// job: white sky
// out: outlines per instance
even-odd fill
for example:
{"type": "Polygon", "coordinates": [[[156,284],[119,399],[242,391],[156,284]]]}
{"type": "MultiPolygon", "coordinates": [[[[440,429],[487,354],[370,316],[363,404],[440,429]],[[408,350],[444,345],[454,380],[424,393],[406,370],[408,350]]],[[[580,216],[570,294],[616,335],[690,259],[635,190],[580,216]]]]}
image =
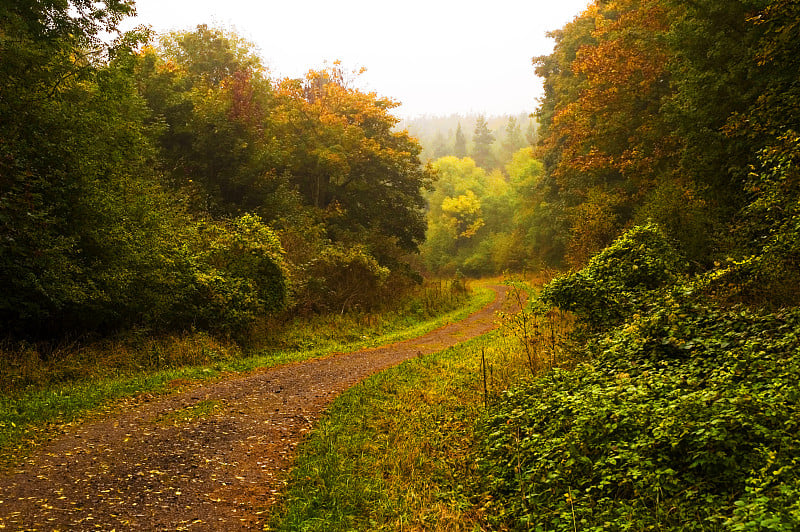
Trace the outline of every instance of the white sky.
{"type": "Polygon", "coordinates": [[[438,115],[475,112],[493,115],[534,111],[541,92],[541,82],[535,75],[531,62],[532,57],[551,53],[553,43],[544,33],[563,26],[585,8],[589,0],[406,0],[400,1],[354,0],[137,0],[138,17],[124,23],[125,30],[142,23],[159,32],[190,29],[200,23],[231,28],[258,46],[260,54],[274,77],[301,77],[310,69],[322,69],[327,61],[341,60],[347,70],[366,66],[367,72],[360,78],[359,87],[400,101],[403,105],[394,112],[404,118],[425,114],[438,115]]]}

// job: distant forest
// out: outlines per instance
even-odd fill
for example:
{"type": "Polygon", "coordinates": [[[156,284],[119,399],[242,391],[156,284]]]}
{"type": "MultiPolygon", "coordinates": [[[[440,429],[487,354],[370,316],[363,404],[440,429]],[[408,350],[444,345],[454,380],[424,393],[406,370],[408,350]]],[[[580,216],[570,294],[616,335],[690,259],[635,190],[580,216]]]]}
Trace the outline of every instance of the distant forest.
{"type": "Polygon", "coordinates": [[[537,140],[536,131],[536,121],[530,113],[521,112],[515,115],[486,116],[478,114],[427,115],[401,121],[396,128],[400,130],[407,129],[410,135],[418,140],[422,148],[421,161],[433,160],[446,156],[454,156],[458,157],[473,156],[475,148],[476,126],[482,122],[491,135],[490,150],[493,157],[489,170],[502,167],[509,163],[514,152],[523,147],[535,144],[537,140]],[[459,150],[458,134],[460,128],[465,143],[459,150]]]}

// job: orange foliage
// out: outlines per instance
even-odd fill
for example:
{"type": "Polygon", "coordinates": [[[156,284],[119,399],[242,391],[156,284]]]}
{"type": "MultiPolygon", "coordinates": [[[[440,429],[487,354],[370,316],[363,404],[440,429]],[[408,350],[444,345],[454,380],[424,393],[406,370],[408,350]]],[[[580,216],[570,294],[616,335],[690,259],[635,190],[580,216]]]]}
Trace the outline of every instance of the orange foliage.
{"type": "Polygon", "coordinates": [[[641,186],[650,180],[660,161],[672,155],[675,145],[672,141],[665,142],[661,131],[655,125],[661,101],[668,91],[666,66],[668,59],[667,47],[662,37],[669,27],[669,14],[661,2],[654,0],[617,0],[592,4],[582,16],[594,18],[594,44],[581,46],[571,66],[574,75],[584,80],[580,96],[557,111],[553,119],[553,137],[559,138],[560,163],[553,173],[557,178],[578,171],[587,184],[625,179],[632,180],[641,186]]]}

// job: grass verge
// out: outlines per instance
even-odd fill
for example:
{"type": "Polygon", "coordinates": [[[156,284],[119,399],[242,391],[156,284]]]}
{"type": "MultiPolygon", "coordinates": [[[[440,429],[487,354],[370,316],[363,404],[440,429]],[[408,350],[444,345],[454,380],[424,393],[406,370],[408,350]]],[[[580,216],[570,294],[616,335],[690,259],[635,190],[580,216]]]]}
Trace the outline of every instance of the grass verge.
{"type": "MultiPolygon", "coordinates": [[[[109,411],[122,399],[142,394],[164,394],[201,381],[217,379],[230,374],[369,347],[377,346],[418,336],[448,323],[462,319],[491,301],[493,294],[487,287],[478,285],[468,296],[442,314],[417,316],[408,312],[398,312],[379,315],[337,315],[292,323],[284,332],[283,338],[286,344],[277,348],[270,345],[252,347],[245,352],[234,344],[221,342],[200,333],[165,339],[144,338],[140,343],[121,345],[106,344],[109,351],[101,356],[88,356],[75,351],[59,360],[60,380],[37,382],[5,392],[0,401],[0,467],[8,467],[18,463],[38,445],[91,416],[109,411]],[[136,354],[136,360],[152,361],[151,365],[143,367],[126,367],[123,361],[135,358],[127,352],[132,349],[141,351],[136,354]],[[73,367],[82,373],[74,377],[69,370],[73,367]],[[91,364],[96,366],[93,374],[87,366],[91,364]]],[[[36,362],[28,362],[23,355],[15,363],[32,366],[26,374],[46,371],[46,367],[38,365],[39,355],[31,352],[30,359],[36,358],[36,362]]]]}
{"type": "Polygon", "coordinates": [[[476,464],[470,459],[475,421],[483,411],[488,400],[527,370],[525,355],[512,331],[504,328],[435,354],[414,359],[369,378],[342,394],[326,413],[309,439],[302,445],[285,494],[266,529],[280,531],[410,530],[470,531],[482,529],[485,520],[483,508],[473,506],[470,494],[475,492],[476,464]]]}

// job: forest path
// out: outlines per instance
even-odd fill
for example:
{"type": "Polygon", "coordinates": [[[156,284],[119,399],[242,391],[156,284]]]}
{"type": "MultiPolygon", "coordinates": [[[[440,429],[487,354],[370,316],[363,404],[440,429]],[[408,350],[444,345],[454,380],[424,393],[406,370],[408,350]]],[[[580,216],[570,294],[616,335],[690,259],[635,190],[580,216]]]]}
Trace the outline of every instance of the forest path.
{"type": "Polygon", "coordinates": [[[198,530],[221,531],[258,529],[283,485],[298,443],[337,395],[371,375],[413,357],[430,354],[488,332],[497,325],[497,312],[509,304],[506,286],[492,286],[496,294],[494,301],[465,320],[444,326],[421,337],[381,347],[259,370],[244,376],[198,386],[166,398],[140,399],[101,421],[87,423],[44,446],[24,464],[0,478],[0,529],[64,531],[103,530],[198,530]]]}

